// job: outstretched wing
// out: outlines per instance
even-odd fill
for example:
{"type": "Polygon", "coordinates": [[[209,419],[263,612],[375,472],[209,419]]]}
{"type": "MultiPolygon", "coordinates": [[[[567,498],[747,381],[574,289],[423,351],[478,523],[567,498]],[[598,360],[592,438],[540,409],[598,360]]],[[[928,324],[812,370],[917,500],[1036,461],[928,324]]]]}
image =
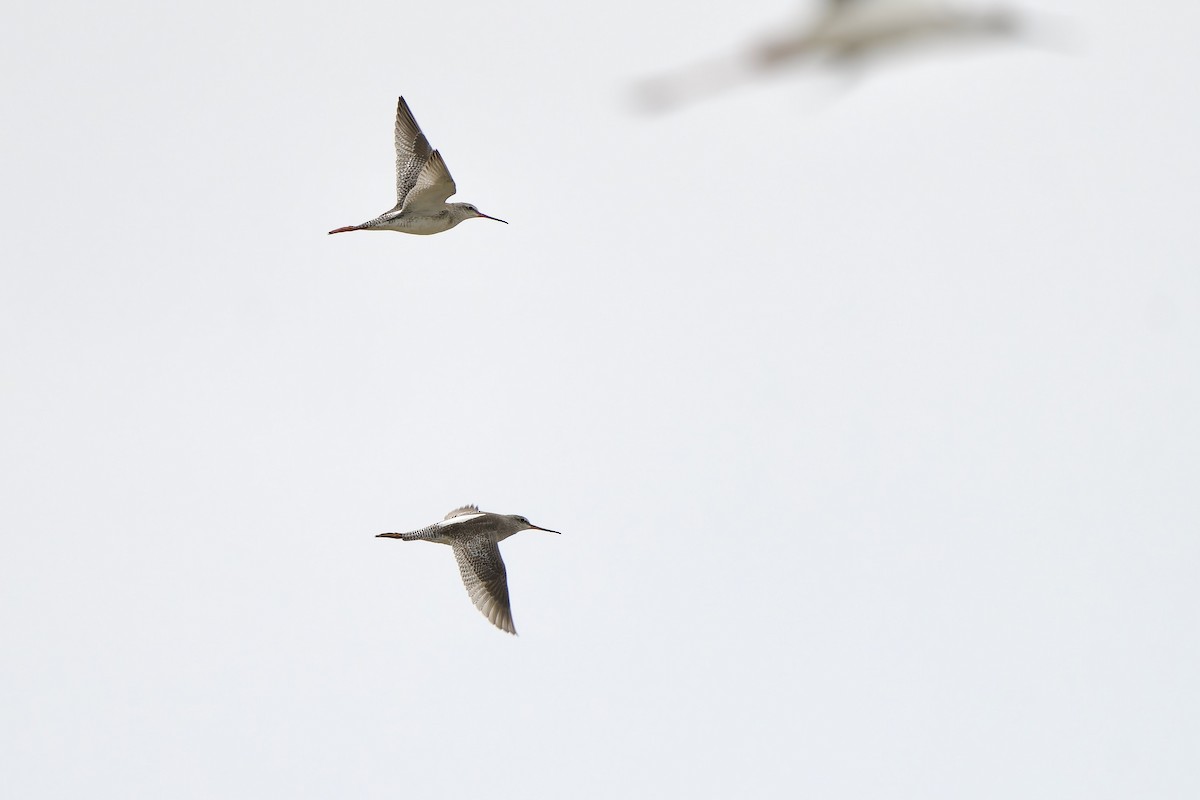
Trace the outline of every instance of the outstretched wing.
{"type": "Polygon", "coordinates": [[[418,175],[414,185],[402,204],[402,211],[440,211],[448,198],[456,192],[455,182],[439,152],[435,150],[431,154],[418,175]]]}
{"type": "Polygon", "coordinates": [[[463,582],[474,605],[497,627],[509,633],[516,634],[512,619],[505,567],[497,544],[485,535],[453,543],[453,548],[463,582]]]}
{"type": "Polygon", "coordinates": [[[415,120],[404,98],[400,97],[398,101],[394,137],[396,153],[397,208],[403,207],[407,196],[417,182],[419,174],[431,155],[432,149],[428,141],[415,120]]]}

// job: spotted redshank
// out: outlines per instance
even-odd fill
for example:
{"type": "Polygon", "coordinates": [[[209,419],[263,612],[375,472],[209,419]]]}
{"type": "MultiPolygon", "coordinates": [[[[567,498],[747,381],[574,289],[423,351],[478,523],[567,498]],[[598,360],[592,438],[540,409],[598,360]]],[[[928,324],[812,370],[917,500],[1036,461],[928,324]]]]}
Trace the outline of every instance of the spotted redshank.
{"type": "Polygon", "coordinates": [[[456,191],[455,183],[440,153],[432,148],[413,116],[404,98],[399,97],[394,134],[396,155],[397,204],[394,208],[367,222],[335,229],[330,234],[363,230],[387,230],[422,235],[439,233],[450,229],[467,219],[478,217],[506,222],[485,214],[469,203],[445,203],[456,191]]]}
{"type": "Polygon", "coordinates": [[[476,505],[468,505],[449,512],[443,520],[416,531],[400,533],[381,533],[376,537],[430,541],[450,545],[453,549],[464,584],[473,603],[495,626],[509,633],[516,634],[512,619],[505,567],[497,543],[523,530],[537,530],[558,533],[532,524],[523,516],[481,512],[476,505]]]}

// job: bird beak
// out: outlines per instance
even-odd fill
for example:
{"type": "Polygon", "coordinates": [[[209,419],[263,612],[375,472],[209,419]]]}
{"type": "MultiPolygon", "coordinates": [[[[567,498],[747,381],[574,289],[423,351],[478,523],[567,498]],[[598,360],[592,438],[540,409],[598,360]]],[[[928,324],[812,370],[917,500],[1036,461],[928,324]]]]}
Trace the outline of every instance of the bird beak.
{"type": "Polygon", "coordinates": [[[507,221],[494,217],[484,214],[481,212],[477,215],[480,217],[489,219],[501,222],[505,224],[509,224],[507,221]]]}
{"type": "Polygon", "coordinates": [[[532,526],[532,529],[548,532],[555,533],[561,535],[561,532],[543,528],[538,526],[532,526]]]}
{"type": "Polygon", "coordinates": [[[401,533],[381,533],[376,536],[376,538],[397,538],[397,539],[401,538],[401,533]]]}

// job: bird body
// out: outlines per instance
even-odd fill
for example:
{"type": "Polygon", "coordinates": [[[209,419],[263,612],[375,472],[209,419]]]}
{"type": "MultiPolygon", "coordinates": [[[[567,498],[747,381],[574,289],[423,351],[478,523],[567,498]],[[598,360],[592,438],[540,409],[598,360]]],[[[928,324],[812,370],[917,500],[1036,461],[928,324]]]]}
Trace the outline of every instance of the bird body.
{"type": "Polygon", "coordinates": [[[394,138],[396,158],[397,204],[390,210],[367,222],[335,229],[330,234],[362,230],[388,230],[421,235],[436,234],[450,229],[467,219],[479,217],[505,222],[485,214],[469,203],[445,203],[456,191],[456,185],[439,151],[432,149],[412,114],[404,98],[400,97],[398,101],[394,138]]]}
{"type": "Polygon", "coordinates": [[[523,530],[539,530],[558,533],[532,524],[524,517],[517,515],[504,515],[480,511],[477,506],[467,505],[449,512],[444,519],[416,531],[378,534],[377,538],[394,538],[407,541],[422,540],[449,545],[453,549],[463,582],[474,605],[498,628],[512,634],[516,633],[512,619],[505,567],[498,546],[499,542],[523,530]]]}
{"type": "Polygon", "coordinates": [[[482,215],[475,213],[474,207],[464,203],[445,204],[445,208],[431,212],[413,211],[406,213],[402,210],[394,209],[374,219],[357,226],[350,226],[332,231],[331,234],[359,230],[388,230],[419,235],[429,235],[443,232],[454,227],[464,220],[482,215]]]}

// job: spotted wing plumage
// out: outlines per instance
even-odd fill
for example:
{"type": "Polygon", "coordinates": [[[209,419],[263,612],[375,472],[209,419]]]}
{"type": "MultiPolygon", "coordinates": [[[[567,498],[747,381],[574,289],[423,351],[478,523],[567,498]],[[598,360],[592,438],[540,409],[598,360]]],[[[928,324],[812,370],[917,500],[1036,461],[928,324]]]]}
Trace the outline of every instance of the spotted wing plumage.
{"type": "Polygon", "coordinates": [[[425,211],[434,212],[442,210],[447,199],[456,192],[456,186],[440,153],[435,150],[430,155],[420,172],[414,185],[407,195],[403,205],[403,211],[425,211]]]}
{"type": "Polygon", "coordinates": [[[463,582],[474,605],[498,628],[512,634],[516,634],[512,619],[505,567],[497,543],[485,535],[454,542],[453,548],[463,582]]]}
{"type": "Polygon", "coordinates": [[[397,208],[403,208],[408,195],[418,181],[418,177],[432,153],[432,148],[412,114],[404,98],[400,97],[398,101],[394,138],[396,154],[397,208]]]}

